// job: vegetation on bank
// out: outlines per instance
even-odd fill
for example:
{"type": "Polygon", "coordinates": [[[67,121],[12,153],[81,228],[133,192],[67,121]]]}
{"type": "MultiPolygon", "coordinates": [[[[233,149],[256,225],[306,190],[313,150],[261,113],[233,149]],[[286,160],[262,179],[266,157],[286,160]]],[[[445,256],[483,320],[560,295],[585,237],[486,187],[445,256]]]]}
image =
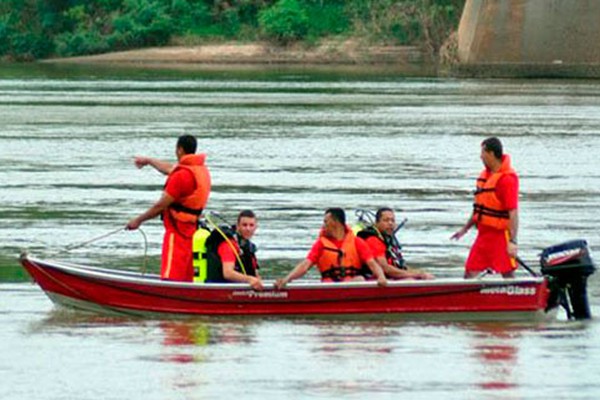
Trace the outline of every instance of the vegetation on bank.
{"type": "Polygon", "coordinates": [[[287,45],[298,42],[313,45],[326,38],[355,38],[367,44],[422,46],[435,60],[443,43],[457,26],[465,0],[1,0],[0,5],[0,57],[15,60],[32,60],[55,56],[61,57],[93,54],[174,43],[194,44],[227,40],[246,41],[266,40],[278,45],[287,45]]]}

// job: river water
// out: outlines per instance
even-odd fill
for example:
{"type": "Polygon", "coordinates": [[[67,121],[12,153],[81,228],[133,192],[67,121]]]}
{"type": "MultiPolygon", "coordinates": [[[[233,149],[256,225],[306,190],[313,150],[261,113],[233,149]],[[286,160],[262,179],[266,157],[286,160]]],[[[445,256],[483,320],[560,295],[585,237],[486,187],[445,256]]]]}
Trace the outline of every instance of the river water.
{"type": "MultiPolygon", "coordinates": [[[[586,323],[564,321],[540,324],[482,324],[314,319],[244,318],[200,319],[189,321],[123,319],[84,315],[56,309],[37,287],[24,280],[16,258],[21,251],[110,267],[139,267],[145,258],[144,237],[137,232],[119,232],[62,254],[66,245],[81,244],[116,230],[159,197],[164,177],[149,169],[136,170],[132,156],[139,154],[174,160],[175,138],[184,133],[197,134],[201,149],[207,153],[214,185],[208,207],[232,222],[240,208],[254,208],[261,222],[256,238],[265,277],[279,277],[306,254],[317,233],[325,207],[344,206],[352,222],[355,209],[391,206],[408,222],[399,234],[408,262],[440,276],[459,276],[474,233],[455,243],[448,238],[469,216],[473,183],[480,169],[479,142],[488,135],[500,136],[521,177],[520,254],[534,268],[541,248],[571,239],[586,238],[592,249],[600,245],[600,177],[598,155],[600,147],[600,81],[544,81],[409,79],[387,74],[311,74],[303,71],[229,72],[98,71],[0,67],[0,280],[12,282],[0,283],[0,399],[104,399],[305,398],[372,398],[529,399],[540,398],[597,399],[600,394],[600,325],[595,319],[586,323]]],[[[159,220],[145,223],[149,268],[156,270],[162,231],[159,220]]],[[[595,275],[590,282],[592,312],[600,313],[600,285],[595,275]]]]}

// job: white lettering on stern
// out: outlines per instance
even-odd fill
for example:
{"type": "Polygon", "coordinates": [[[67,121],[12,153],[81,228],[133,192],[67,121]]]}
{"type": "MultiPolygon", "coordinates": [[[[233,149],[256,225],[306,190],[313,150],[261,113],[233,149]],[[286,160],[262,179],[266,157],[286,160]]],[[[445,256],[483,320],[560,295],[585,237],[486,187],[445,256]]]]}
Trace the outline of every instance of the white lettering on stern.
{"type": "Polygon", "coordinates": [[[480,291],[481,294],[494,294],[492,295],[501,294],[505,294],[511,296],[532,296],[536,295],[537,291],[536,287],[523,287],[511,285],[501,286],[482,288],[480,291]]]}

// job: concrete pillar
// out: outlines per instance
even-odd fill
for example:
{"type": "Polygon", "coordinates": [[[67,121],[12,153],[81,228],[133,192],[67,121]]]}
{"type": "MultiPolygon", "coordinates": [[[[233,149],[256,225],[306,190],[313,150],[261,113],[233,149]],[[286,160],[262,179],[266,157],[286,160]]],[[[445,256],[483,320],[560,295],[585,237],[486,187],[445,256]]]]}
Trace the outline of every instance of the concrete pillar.
{"type": "Polygon", "coordinates": [[[466,0],[458,32],[458,54],[461,64],[520,64],[565,65],[600,64],[600,0],[466,0]]]}

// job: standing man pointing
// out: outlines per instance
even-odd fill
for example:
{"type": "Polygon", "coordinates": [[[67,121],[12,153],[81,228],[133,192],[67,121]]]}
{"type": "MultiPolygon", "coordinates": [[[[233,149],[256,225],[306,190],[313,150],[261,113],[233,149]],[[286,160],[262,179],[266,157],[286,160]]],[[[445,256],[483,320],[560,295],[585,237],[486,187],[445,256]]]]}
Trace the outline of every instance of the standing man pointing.
{"type": "Polygon", "coordinates": [[[144,222],[161,214],[165,230],[162,249],[161,270],[161,279],[180,281],[193,281],[193,268],[192,237],[197,228],[198,221],[206,205],[210,193],[211,183],[210,173],[205,164],[206,154],[196,154],[197,142],[196,138],[190,135],[183,135],[178,138],[175,151],[178,162],[174,164],[153,158],[136,156],[133,161],[138,168],[150,165],[163,174],[168,175],[163,192],[159,200],[147,210],[127,223],[126,229],[135,230],[144,222]]]}
{"type": "Polygon", "coordinates": [[[459,240],[474,224],[478,228],[478,233],[465,265],[465,278],[470,278],[489,268],[505,277],[512,277],[516,268],[518,223],[518,198],[519,182],[517,174],[511,165],[509,154],[503,154],[502,142],[497,137],[490,137],[481,143],[481,159],[485,167],[477,180],[472,215],[464,226],[450,238],[459,240]]]}

